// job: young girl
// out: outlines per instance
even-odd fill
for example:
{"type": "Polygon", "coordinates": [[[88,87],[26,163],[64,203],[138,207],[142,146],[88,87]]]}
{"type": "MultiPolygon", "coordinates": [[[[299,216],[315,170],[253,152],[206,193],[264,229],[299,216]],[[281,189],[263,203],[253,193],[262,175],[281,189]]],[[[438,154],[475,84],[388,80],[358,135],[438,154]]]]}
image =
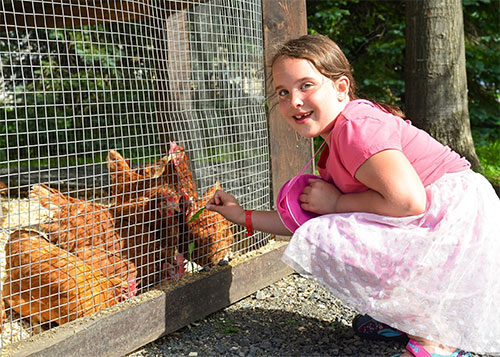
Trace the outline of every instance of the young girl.
{"type": "MultiPolygon", "coordinates": [[[[282,118],[302,136],[309,138],[320,136],[327,141],[317,164],[321,180],[312,178],[300,197],[302,209],[321,215],[306,222],[295,231],[282,259],[301,274],[312,276],[327,286],[334,294],[362,313],[369,313],[371,323],[392,328],[392,332],[403,331],[410,339],[404,356],[467,356],[466,350],[482,353],[500,352],[500,320],[498,316],[500,289],[500,201],[486,178],[470,170],[467,161],[403,119],[401,113],[392,108],[357,98],[349,63],[337,45],[326,37],[318,35],[307,35],[288,42],[277,52],[272,63],[273,80],[282,118]]],[[[207,205],[207,209],[218,212],[234,223],[277,235],[292,235],[276,211],[244,211],[232,195],[219,190],[207,205]]]]}

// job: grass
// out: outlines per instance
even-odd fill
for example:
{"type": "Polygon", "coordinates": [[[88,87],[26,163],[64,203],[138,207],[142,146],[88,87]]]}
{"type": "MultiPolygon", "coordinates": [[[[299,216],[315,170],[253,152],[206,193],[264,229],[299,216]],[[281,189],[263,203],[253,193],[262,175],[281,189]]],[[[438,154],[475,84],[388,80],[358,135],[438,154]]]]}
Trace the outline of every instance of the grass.
{"type": "Polygon", "coordinates": [[[234,322],[230,321],[218,321],[217,324],[217,329],[219,333],[228,334],[233,334],[239,332],[239,329],[236,327],[232,326],[234,322]]]}
{"type": "Polygon", "coordinates": [[[479,145],[475,147],[477,155],[484,170],[484,175],[493,185],[500,186],[500,140],[492,141],[484,145],[479,145]]]}

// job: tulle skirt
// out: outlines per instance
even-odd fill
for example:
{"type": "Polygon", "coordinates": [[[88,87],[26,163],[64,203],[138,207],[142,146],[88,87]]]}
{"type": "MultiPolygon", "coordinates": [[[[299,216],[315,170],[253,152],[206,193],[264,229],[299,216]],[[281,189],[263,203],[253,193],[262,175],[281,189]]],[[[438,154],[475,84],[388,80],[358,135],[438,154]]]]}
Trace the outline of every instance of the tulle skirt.
{"type": "Polygon", "coordinates": [[[407,333],[473,352],[482,353],[500,353],[500,201],[490,183],[482,176],[470,170],[457,173],[447,174],[426,188],[427,206],[424,215],[396,218],[364,213],[334,214],[317,217],[303,224],[294,234],[284,254],[282,259],[299,273],[313,277],[330,289],[334,295],[362,313],[367,313],[374,318],[407,333]]]}

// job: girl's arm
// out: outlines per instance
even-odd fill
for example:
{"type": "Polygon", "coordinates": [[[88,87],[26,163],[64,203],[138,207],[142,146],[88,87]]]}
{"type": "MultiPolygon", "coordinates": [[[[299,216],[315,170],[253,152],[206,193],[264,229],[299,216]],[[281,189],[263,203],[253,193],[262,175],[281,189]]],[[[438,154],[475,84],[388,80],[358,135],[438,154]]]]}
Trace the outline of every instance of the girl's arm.
{"type": "MultiPolygon", "coordinates": [[[[209,200],[206,206],[207,209],[213,211],[218,212],[230,221],[241,226],[245,226],[245,212],[234,196],[218,189],[213,198],[209,200]]],[[[276,211],[252,211],[252,225],[254,230],[280,235],[289,236],[293,234],[284,225],[276,211]]]]}
{"type": "Polygon", "coordinates": [[[313,181],[309,187],[305,189],[301,198],[303,208],[320,214],[331,213],[366,212],[389,216],[400,217],[422,214],[426,206],[426,195],[424,187],[418,175],[406,157],[401,151],[391,149],[379,152],[368,159],[359,167],[354,177],[370,189],[359,193],[343,194],[334,186],[319,180],[313,181]]]}

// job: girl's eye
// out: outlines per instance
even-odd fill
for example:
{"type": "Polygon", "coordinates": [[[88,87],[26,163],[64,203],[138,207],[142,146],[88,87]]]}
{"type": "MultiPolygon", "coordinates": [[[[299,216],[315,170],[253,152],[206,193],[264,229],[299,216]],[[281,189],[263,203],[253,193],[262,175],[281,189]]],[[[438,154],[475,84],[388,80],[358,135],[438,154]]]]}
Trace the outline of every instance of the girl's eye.
{"type": "Polygon", "coordinates": [[[288,93],[288,91],[283,89],[282,89],[278,91],[277,94],[279,97],[283,97],[287,95],[288,93]]]}
{"type": "Polygon", "coordinates": [[[302,84],[302,90],[306,90],[311,88],[313,87],[313,83],[309,82],[305,82],[307,83],[302,84]]]}

